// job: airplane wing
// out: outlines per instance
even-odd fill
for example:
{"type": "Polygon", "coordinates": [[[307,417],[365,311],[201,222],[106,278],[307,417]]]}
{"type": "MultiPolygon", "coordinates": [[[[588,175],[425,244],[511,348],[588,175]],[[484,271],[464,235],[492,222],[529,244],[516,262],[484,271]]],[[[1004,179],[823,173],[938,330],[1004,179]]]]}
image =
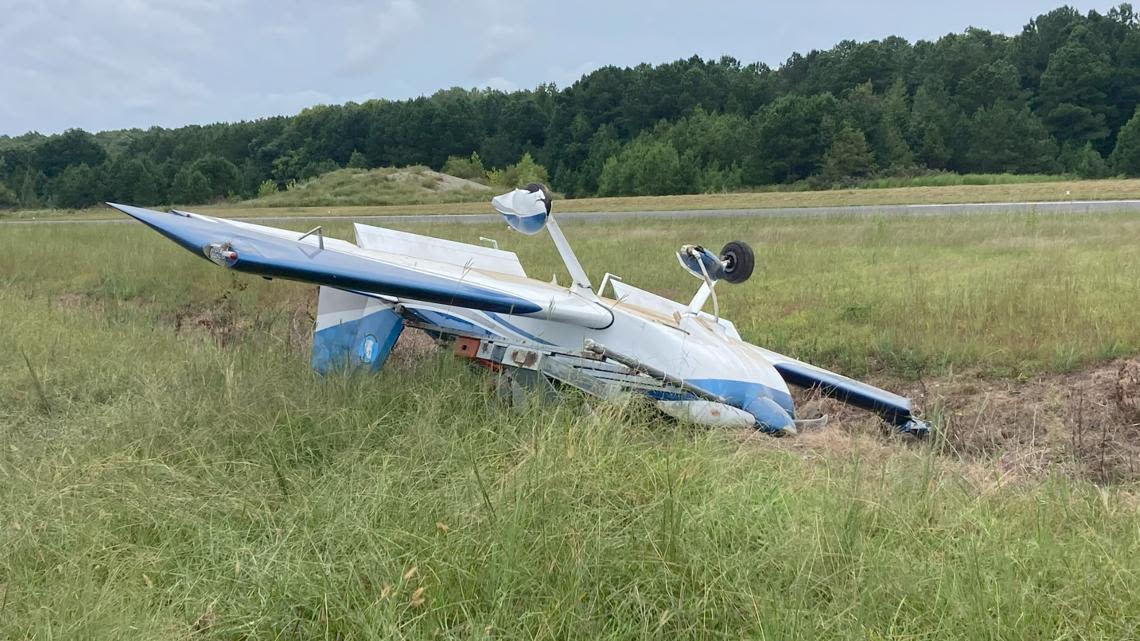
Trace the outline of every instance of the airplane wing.
{"type": "Polygon", "coordinates": [[[378,248],[365,249],[347,241],[313,235],[302,238],[296,232],[183,212],[166,213],[110,202],[108,205],[146,224],[189,251],[226,268],[267,277],[301,281],[349,291],[400,300],[427,302],[500,313],[531,316],[593,328],[607,328],[613,321],[612,312],[600,304],[577,295],[567,289],[488,267],[487,248],[472,246],[471,258],[463,263],[414,256],[378,248]]]}
{"type": "Polygon", "coordinates": [[[877,413],[885,420],[903,431],[921,432],[927,429],[925,423],[914,417],[910,399],[770,350],[751,345],[749,346],[763,354],[788,384],[805,389],[817,389],[822,394],[858,408],[877,413]]]}

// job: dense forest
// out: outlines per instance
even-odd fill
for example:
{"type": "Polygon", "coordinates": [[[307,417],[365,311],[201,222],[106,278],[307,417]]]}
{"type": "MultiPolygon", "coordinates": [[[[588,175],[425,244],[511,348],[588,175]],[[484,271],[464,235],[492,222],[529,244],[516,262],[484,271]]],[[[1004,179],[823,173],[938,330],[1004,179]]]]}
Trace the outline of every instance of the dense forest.
{"type": "Polygon", "coordinates": [[[448,89],[416,99],[311,107],[297,115],[226,124],[162,128],[0,137],[0,207],[83,207],[107,198],[143,204],[198,203],[221,198],[245,198],[341,167],[424,165],[472,174],[524,161],[544,167],[554,188],[570,196],[663,194],[733,190],[775,184],[843,185],[874,176],[904,176],[935,172],[1069,173],[1087,177],[1140,174],[1140,21],[1129,4],[1103,14],[1063,7],[1033,19],[1014,37],[976,29],[913,44],[897,36],[869,42],[844,41],[828,50],[793,55],[777,69],[724,57],[718,60],[687,59],[656,66],[602,67],[562,90],[550,84],[524,91],[448,89]]]}

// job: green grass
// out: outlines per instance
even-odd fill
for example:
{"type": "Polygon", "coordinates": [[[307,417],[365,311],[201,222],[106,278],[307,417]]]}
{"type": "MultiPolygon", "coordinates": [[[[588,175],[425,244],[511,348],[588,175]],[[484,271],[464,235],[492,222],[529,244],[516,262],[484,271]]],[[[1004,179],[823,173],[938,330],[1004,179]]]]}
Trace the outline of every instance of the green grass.
{"type": "Polygon", "coordinates": [[[964,185],[999,185],[1068,182],[1076,180],[1074,176],[1062,175],[1033,174],[961,174],[947,172],[908,177],[890,177],[869,179],[856,184],[855,188],[874,189],[916,187],[942,187],[964,185]]]}
{"type": "MultiPolygon", "coordinates": [[[[312,301],[308,286],[232,276],[138,226],[8,227],[0,237],[0,639],[743,638],[1116,639],[1133,637],[1140,622],[1140,520],[1134,486],[1100,487],[1059,476],[1013,484],[987,484],[942,450],[939,438],[916,446],[894,441],[888,457],[841,450],[807,456],[781,442],[665,424],[635,407],[585,410],[581,398],[512,414],[495,401],[482,373],[468,370],[445,354],[393,361],[379,377],[317,378],[308,371],[304,315],[312,301]]],[[[736,237],[755,243],[762,263],[750,284],[721,291],[721,307],[749,339],[878,379],[968,367],[999,375],[1064,369],[1140,350],[1135,310],[1140,299],[1140,219],[1123,215],[1098,217],[1002,216],[685,221],[564,226],[593,276],[606,269],[668,295],[687,296],[695,286],[667,253],[682,241],[715,244],[736,237]]],[[[558,264],[548,242],[489,227],[408,227],[468,241],[487,234],[519,253],[532,276],[545,278],[558,264]]]]}
{"type": "MultiPolygon", "coordinates": [[[[582,261],[597,282],[605,271],[617,273],[630,283],[685,301],[695,290],[695,281],[676,267],[672,253],[684,242],[700,242],[716,247],[733,238],[753,243],[758,255],[758,271],[746,285],[720,287],[721,308],[747,339],[855,375],[874,374],[907,378],[967,368],[1005,377],[1059,371],[1140,351],[1140,325],[1134,320],[1140,291],[1140,218],[1134,215],[1063,216],[1026,214],[949,217],[902,217],[772,218],[594,223],[566,222],[565,228],[582,261]]],[[[124,226],[12,226],[0,237],[0,272],[35,296],[74,292],[100,301],[143,300],[148,310],[170,317],[192,301],[204,302],[221,295],[229,276],[135,224],[124,226]]],[[[556,271],[568,282],[550,242],[509,233],[502,225],[407,225],[406,229],[470,242],[487,235],[518,254],[531,276],[546,280],[556,271]]],[[[307,287],[245,279],[250,289],[239,294],[240,314],[256,315],[259,310],[301,305],[310,293],[307,287]]],[[[329,236],[351,238],[351,225],[341,222],[325,226],[329,236]]],[[[311,226],[300,220],[290,226],[303,232],[311,226]]]]}

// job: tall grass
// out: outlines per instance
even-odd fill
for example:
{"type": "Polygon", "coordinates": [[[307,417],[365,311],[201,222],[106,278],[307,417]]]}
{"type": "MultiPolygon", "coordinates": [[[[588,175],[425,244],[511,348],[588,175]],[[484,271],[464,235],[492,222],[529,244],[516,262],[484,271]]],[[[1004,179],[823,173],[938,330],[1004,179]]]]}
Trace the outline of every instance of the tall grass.
{"type": "Polygon", "coordinates": [[[630,408],[582,412],[574,402],[513,415],[481,390],[480,377],[445,357],[398,363],[379,377],[318,380],[306,371],[304,354],[257,333],[223,350],[204,336],[175,337],[167,327],[81,308],[65,311],[5,291],[0,316],[5,327],[0,469],[0,579],[5,591],[0,637],[9,638],[153,639],[158,638],[664,638],[1126,638],[1140,620],[1138,518],[1130,494],[1056,480],[1038,486],[982,492],[920,450],[879,461],[840,458],[813,462],[721,433],[664,425],[630,408]],[[29,391],[26,375],[9,356],[18,344],[31,355],[54,410],[46,413],[29,391]]]}
{"type": "MultiPolygon", "coordinates": [[[[663,423],[636,407],[589,406],[582,398],[510,413],[486,387],[486,378],[442,354],[395,360],[377,377],[316,378],[307,369],[307,345],[293,331],[312,294],[307,286],[237,277],[193,257],[139,226],[14,227],[0,236],[0,638],[164,639],[615,638],[935,638],[940,639],[1131,638],[1140,623],[1140,527],[1133,488],[1100,488],[1058,477],[1036,484],[988,487],[926,446],[897,445],[896,456],[846,454],[806,457],[766,440],[663,423]]],[[[696,283],[671,265],[668,252],[680,241],[750,240],[759,251],[760,269],[750,284],[721,290],[721,308],[751,339],[823,361],[865,367],[887,376],[905,376],[916,367],[1049,368],[1140,350],[1135,319],[1140,222],[1131,217],[974,217],[966,219],[800,219],[565,226],[592,274],[608,269],[664,293],[684,297],[696,283]]],[[[554,270],[557,258],[545,242],[486,228],[416,228],[463,239],[493,234],[539,278],[554,270]]]]}
{"type": "MultiPolygon", "coordinates": [[[[1030,375],[1044,371],[1065,371],[1089,363],[1140,352],[1140,325],[1134,321],[1140,294],[1140,222],[1134,215],[1069,216],[1023,214],[952,217],[906,217],[770,218],[592,223],[564,222],[566,233],[596,283],[609,270],[630,282],[682,301],[691,297],[697,283],[674,265],[672,255],[682,243],[699,242],[715,248],[734,238],[752,243],[759,257],[755,276],[744,285],[718,287],[722,310],[748,340],[855,375],[910,377],[967,369],[1000,376],[1030,375]]],[[[138,225],[123,226],[9,227],[0,238],[0,276],[31,295],[77,294],[114,307],[142,302],[147,313],[169,320],[193,305],[208,305],[232,285],[234,276],[186,253],[138,225]]],[[[568,282],[556,252],[547,239],[514,235],[499,225],[412,225],[404,229],[477,243],[480,236],[496,238],[502,247],[517,252],[530,275],[547,281],[553,273],[568,282]]],[[[289,312],[310,300],[312,288],[241,278],[248,289],[228,297],[235,317],[250,321],[289,312]]],[[[339,222],[324,226],[327,234],[351,239],[351,225],[339,222]]],[[[306,231],[312,223],[298,220],[292,227],[306,231]]]]}

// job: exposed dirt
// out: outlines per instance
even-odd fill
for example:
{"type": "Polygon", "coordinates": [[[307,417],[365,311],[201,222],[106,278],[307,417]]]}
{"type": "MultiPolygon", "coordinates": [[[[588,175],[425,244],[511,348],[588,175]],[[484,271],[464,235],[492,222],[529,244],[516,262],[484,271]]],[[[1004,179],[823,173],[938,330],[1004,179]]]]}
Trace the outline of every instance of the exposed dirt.
{"type": "MultiPolygon", "coordinates": [[[[91,296],[81,293],[76,293],[72,292],[60,294],[54,297],[52,301],[53,307],[58,310],[65,311],[78,309],[95,306],[98,302],[93,300],[91,296]]],[[[97,307],[102,310],[102,304],[97,307]]]]}
{"type": "Polygon", "coordinates": [[[418,169],[416,170],[397,170],[387,175],[386,180],[402,182],[416,182],[433,191],[450,191],[466,189],[483,191],[490,190],[488,186],[474,181],[438,172],[428,169],[418,169]]]}
{"type": "Polygon", "coordinates": [[[172,320],[176,333],[206,333],[221,347],[227,347],[252,332],[260,331],[279,336],[281,324],[285,325],[285,339],[292,348],[307,351],[310,347],[315,318],[312,310],[316,309],[317,289],[307,290],[301,298],[288,298],[277,301],[275,305],[259,308],[253,315],[237,307],[234,294],[246,289],[247,283],[235,279],[234,284],[207,305],[189,305],[178,310],[172,320]]]}
{"type": "Polygon", "coordinates": [[[227,346],[254,326],[253,319],[237,313],[232,293],[246,289],[246,283],[239,281],[206,306],[192,305],[184,307],[176,312],[174,318],[174,328],[177,333],[200,331],[207,333],[222,347],[227,346]]]}
{"type": "Polygon", "coordinates": [[[1118,406],[1124,414],[1126,421],[1135,424],[1140,422],[1140,360],[1130,360],[1122,363],[1118,372],[1116,391],[1116,399],[1118,406]]]}
{"type": "MultiPolygon", "coordinates": [[[[1056,472],[1109,484],[1140,480],[1140,358],[1117,360],[1071,374],[1043,375],[1025,382],[959,376],[903,386],[883,384],[888,388],[909,396],[930,420],[941,426],[932,444],[950,459],[987,469],[990,473],[1005,478],[1037,477],[1056,472]]],[[[811,455],[815,450],[858,449],[865,453],[879,446],[891,446],[904,437],[892,435],[878,419],[829,399],[813,398],[810,393],[800,393],[797,404],[803,417],[819,412],[830,415],[830,424],[818,434],[807,434],[784,446],[811,455]]]]}
{"type": "MultiPolygon", "coordinates": [[[[771,439],[750,430],[738,436],[766,447],[783,447],[807,457],[859,454],[862,458],[875,460],[893,456],[903,448],[935,447],[946,463],[955,465],[968,477],[989,484],[1059,473],[1107,484],[1140,481],[1140,358],[1117,360],[1074,373],[1043,375],[1025,382],[981,378],[975,375],[964,375],[907,384],[877,380],[877,384],[910,397],[925,418],[941,427],[928,441],[898,435],[874,415],[808,391],[795,391],[797,410],[802,418],[826,414],[830,419],[826,427],[805,431],[795,438],[771,439]]],[[[417,359],[436,349],[434,341],[418,329],[405,331],[394,348],[393,359],[417,359]]]]}
{"type": "Polygon", "coordinates": [[[390,358],[409,361],[424,357],[433,352],[438,348],[434,339],[422,330],[408,327],[403,330],[393,348],[390,358]]]}

